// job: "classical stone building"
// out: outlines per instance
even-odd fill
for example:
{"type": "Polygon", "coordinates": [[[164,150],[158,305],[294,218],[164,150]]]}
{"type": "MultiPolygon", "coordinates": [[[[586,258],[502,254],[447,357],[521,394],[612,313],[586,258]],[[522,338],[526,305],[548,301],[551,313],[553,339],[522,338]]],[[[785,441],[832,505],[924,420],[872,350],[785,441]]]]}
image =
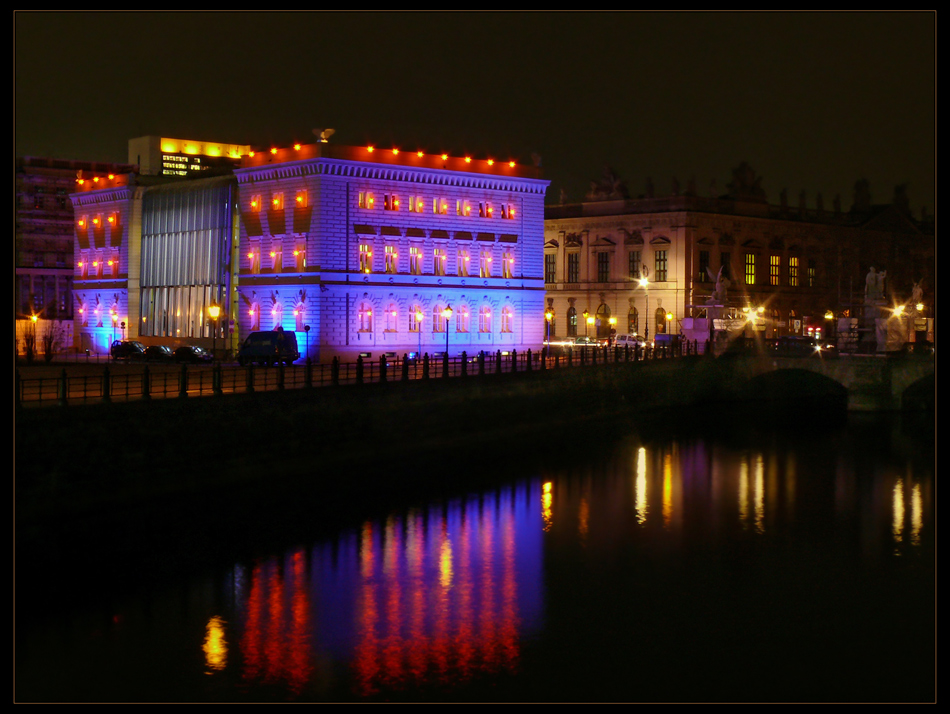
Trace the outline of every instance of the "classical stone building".
{"type": "Polygon", "coordinates": [[[74,197],[76,237],[77,342],[103,352],[114,337],[139,337],[145,342],[217,344],[233,350],[249,331],[280,329],[297,331],[297,344],[314,360],[415,352],[469,352],[538,348],[542,342],[544,293],[542,262],[544,182],[538,169],[509,162],[319,143],[244,154],[241,165],[218,176],[186,169],[186,177],[209,176],[194,180],[170,180],[127,174],[82,183],[74,197]],[[221,307],[224,318],[215,324],[207,316],[212,303],[221,307]]]}
{"type": "Polygon", "coordinates": [[[736,314],[747,308],[759,316],[754,324],[768,335],[802,334],[810,329],[828,329],[825,315],[852,316],[864,300],[866,275],[873,266],[886,271],[886,301],[895,305],[910,302],[915,283],[923,286],[925,310],[933,308],[935,239],[933,221],[912,219],[900,186],[891,205],[872,205],[865,182],[857,182],[852,209],[843,212],[837,197],[828,211],[819,195],[814,208],[806,208],[804,193],[797,207],[789,207],[783,190],[780,205],[770,205],[753,170],[743,163],[735,172],[725,194],[701,198],[690,181],[684,191],[675,181],[670,195],[657,196],[650,181],[644,195],[630,199],[622,182],[608,172],[602,181],[594,183],[584,202],[545,207],[545,284],[553,336],[609,335],[613,319],[615,332],[652,336],[665,332],[680,332],[690,318],[704,316],[708,305],[720,305],[736,314]]]}

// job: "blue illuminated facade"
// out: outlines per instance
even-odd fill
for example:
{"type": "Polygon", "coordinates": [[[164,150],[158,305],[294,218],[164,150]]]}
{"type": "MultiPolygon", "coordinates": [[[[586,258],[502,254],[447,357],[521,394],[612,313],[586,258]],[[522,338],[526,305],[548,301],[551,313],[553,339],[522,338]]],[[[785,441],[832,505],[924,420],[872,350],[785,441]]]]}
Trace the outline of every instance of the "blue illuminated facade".
{"type": "Polygon", "coordinates": [[[72,197],[76,229],[76,344],[103,354],[113,338],[132,337],[148,343],[213,345],[234,350],[249,332],[279,328],[295,331],[302,355],[320,361],[448,351],[452,354],[538,349],[544,337],[544,194],[547,186],[538,169],[507,162],[319,143],[244,157],[240,166],[228,175],[176,182],[129,174],[83,182],[72,197]],[[224,316],[216,328],[207,317],[210,305],[220,305],[224,316]]]}
{"type": "Polygon", "coordinates": [[[235,174],[240,187],[241,224],[237,319],[241,334],[280,327],[298,332],[298,344],[316,361],[412,353],[476,353],[540,348],[543,338],[544,285],[543,274],[543,198],[548,182],[541,179],[538,169],[508,163],[358,147],[318,144],[247,157],[235,174]]]}

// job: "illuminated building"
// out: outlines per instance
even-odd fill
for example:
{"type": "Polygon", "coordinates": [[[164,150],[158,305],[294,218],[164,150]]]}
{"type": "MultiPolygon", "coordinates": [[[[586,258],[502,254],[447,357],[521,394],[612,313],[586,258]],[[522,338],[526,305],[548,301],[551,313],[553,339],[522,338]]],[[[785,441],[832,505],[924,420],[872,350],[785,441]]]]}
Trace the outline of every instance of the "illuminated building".
{"type": "Polygon", "coordinates": [[[129,163],[138,165],[140,174],[177,178],[199,178],[211,173],[219,173],[226,172],[240,165],[241,157],[250,153],[251,146],[153,136],[147,136],[129,140],[129,163]]]}
{"type": "MultiPolygon", "coordinates": [[[[16,216],[15,237],[15,319],[18,325],[27,323],[34,314],[38,317],[41,334],[45,324],[56,324],[72,320],[74,313],[73,290],[74,264],[72,208],[68,195],[75,190],[77,174],[90,175],[129,172],[134,168],[128,165],[31,157],[21,157],[16,160],[15,187],[16,216]]],[[[71,338],[71,326],[61,335],[68,343],[71,338]]]]}
{"type": "Polygon", "coordinates": [[[240,186],[241,218],[238,324],[241,332],[279,327],[298,331],[298,346],[309,344],[311,358],[325,361],[339,354],[343,359],[421,352],[453,353],[538,348],[542,341],[544,284],[542,272],[543,198],[548,182],[541,179],[539,169],[486,158],[453,157],[374,147],[349,147],[322,143],[255,154],[235,171],[240,186]],[[310,325],[309,339],[302,331],[310,325]]]}
{"type": "Polygon", "coordinates": [[[928,291],[934,290],[934,225],[932,220],[913,220],[899,186],[891,205],[871,205],[865,182],[858,182],[852,209],[842,212],[838,198],[827,211],[818,195],[815,208],[806,208],[803,193],[797,207],[769,204],[754,172],[745,164],[737,168],[726,194],[700,197],[691,185],[683,192],[675,182],[671,196],[653,196],[652,184],[645,195],[629,199],[621,182],[611,175],[593,186],[583,203],[546,206],[544,260],[548,310],[553,312],[552,336],[608,336],[613,317],[617,334],[677,333],[702,314],[713,296],[719,271],[730,280],[725,305],[741,313],[742,308],[762,309],[756,324],[768,337],[802,333],[826,324],[824,317],[829,310],[839,316],[863,301],[865,277],[871,265],[887,271],[888,300],[895,303],[909,300],[914,283],[922,279],[928,291]]]}
{"type": "MultiPolygon", "coordinates": [[[[113,337],[140,337],[146,342],[200,343],[210,348],[213,338],[207,312],[213,302],[223,309],[218,335],[231,350],[248,332],[280,328],[297,332],[297,344],[316,361],[422,352],[492,352],[538,348],[542,342],[544,290],[542,264],[544,182],[538,169],[511,162],[319,143],[247,154],[232,172],[194,180],[128,175],[81,184],[73,197],[76,240],[76,292],[82,318],[77,320],[78,345],[103,352],[113,337]]],[[[221,173],[183,169],[188,177],[221,173]]]]}

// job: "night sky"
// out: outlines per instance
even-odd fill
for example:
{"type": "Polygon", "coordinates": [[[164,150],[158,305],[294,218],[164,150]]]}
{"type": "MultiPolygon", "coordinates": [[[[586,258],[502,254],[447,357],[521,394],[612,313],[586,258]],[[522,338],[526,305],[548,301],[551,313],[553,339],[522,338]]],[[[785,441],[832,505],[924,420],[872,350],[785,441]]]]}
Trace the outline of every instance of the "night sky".
{"type": "Polygon", "coordinates": [[[724,193],[735,166],[746,160],[757,172],[772,204],[784,187],[793,206],[803,188],[811,208],[819,191],[827,209],[838,192],[847,211],[856,179],[869,179],[873,203],[890,202],[895,184],[906,183],[913,213],[935,213],[935,69],[936,17],[934,12],[838,13],[358,13],[15,13],[15,155],[127,162],[127,139],[148,134],[264,146],[314,141],[312,128],[335,128],[331,142],[515,159],[527,163],[538,153],[550,186],[546,202],[556,203],[563,189],[569,200],[580,200],[609,164],[636,197],[652,177],[658,195],[670,194],[674,176],[684,189],[692,177],[699,194],[724,193]]]}

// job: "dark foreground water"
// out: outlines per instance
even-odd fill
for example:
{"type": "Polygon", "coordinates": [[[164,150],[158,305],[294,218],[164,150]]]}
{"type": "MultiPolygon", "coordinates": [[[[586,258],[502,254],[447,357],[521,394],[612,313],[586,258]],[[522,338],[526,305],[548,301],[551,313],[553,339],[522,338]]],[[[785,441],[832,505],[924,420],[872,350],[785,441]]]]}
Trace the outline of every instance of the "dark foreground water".
{"type": "MultiPolygon", "coordinates": [[[[245,545],[196,567],[167,568],[167,561],[187,554],[148,554],[107,564],[96,551],[49,562],[16,562],[16,701],[442,701],[933,701],[935,696],[934,422],[854,417],[804,426],[771,426],[754,417],[722,414],[689,425],[671,417],[617,434],[588,425],[552,429],[537,468],[508,467],[505,453],[498,454],[498,486],[474,493],[333,520],[333,509],[314,507],[312,537],[300,539],[308,524],[293,523],[294,542],[269,539],[250,556],[245,545]],[[164,561],[160,575],[148,577],[152,562],[164,561]]],[[[444,461],[448,475],[462,455],[455,453],[444,461]]]]}

